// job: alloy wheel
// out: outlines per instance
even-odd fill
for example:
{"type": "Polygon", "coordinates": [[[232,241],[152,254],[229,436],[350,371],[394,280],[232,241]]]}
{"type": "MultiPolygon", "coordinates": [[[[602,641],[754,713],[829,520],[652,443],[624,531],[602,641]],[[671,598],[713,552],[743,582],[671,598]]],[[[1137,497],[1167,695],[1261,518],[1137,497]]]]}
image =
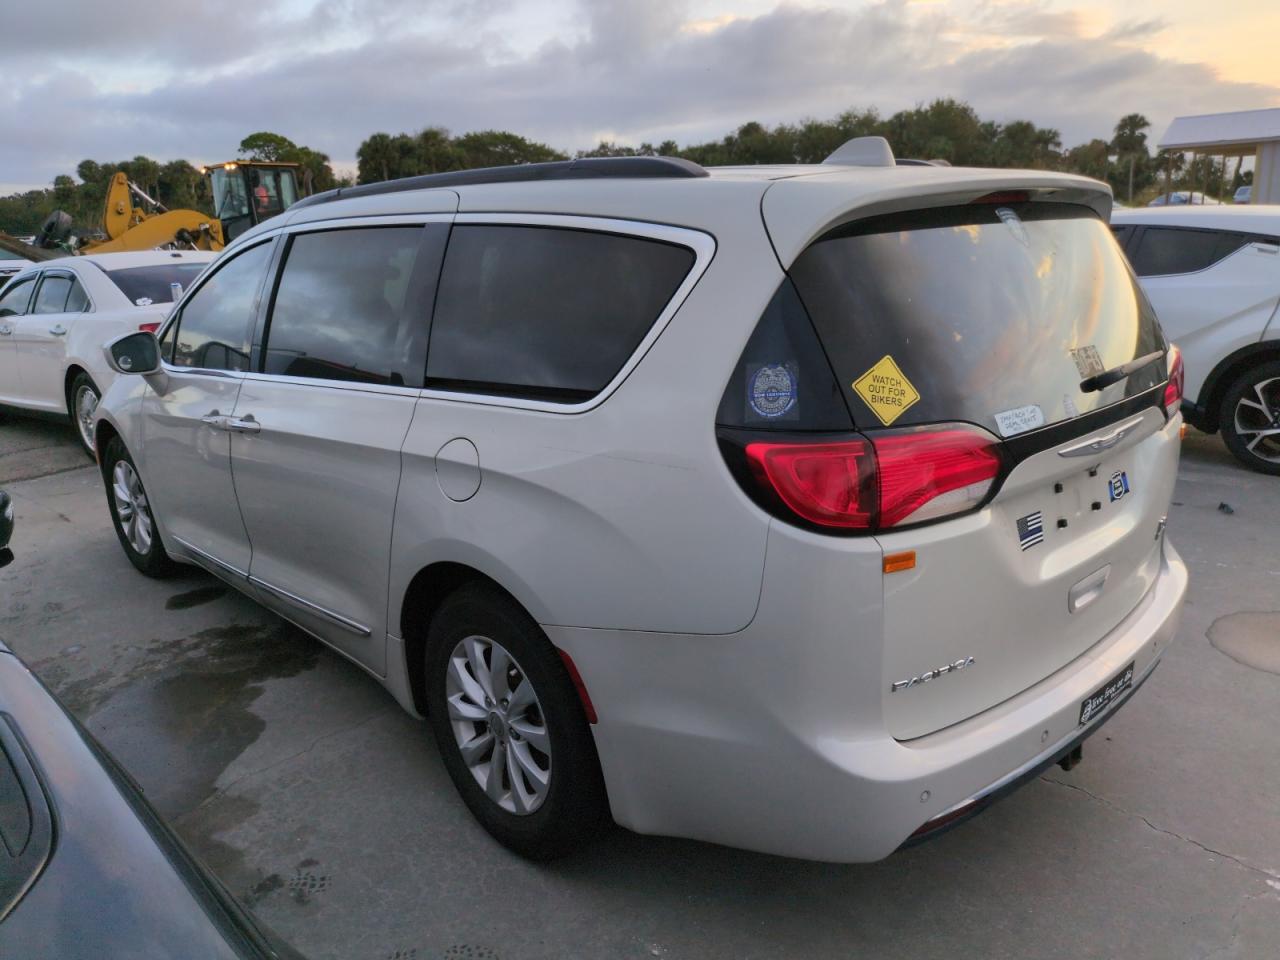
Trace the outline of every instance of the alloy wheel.
{"type": "Polygon", "coordinates": [[[1253,385],[1253,397],[1247,393],[1239,398],[1234,412],[1233,427],[1245,445],[1245,449],[1254,456],[1269,463],[1280,464],[1280,378],[1269,378],[1253,385]]]}
{"type": "Polygon", "coordinates": [[[551,747],[542,707],[530,680],[512,655],[503,646],[488,638],[473,634],[457,643],[449,658],[446,679],[446,695],[451,728],[464,763],[490,800],[507,812],[521,816],[534,813],[546,800],[551,781],[551,747]]]}
{"type": "Polygon", "coordinates": [[[94,450],[93,420],[99,401],[99,396],[91,386],[84,384],[78,388],[74,401],[75,419],[83,443],[90,451],[94,450]]]}
{"type": "Polygon", "coordinates": [[[116,513],[127,540],[139,555],[146,556],[151,548],[153,533],[153,524],[148,502],[139,478],[131,464],[124,459],[116,462],[112,472],[112,491],[116,513]]]}

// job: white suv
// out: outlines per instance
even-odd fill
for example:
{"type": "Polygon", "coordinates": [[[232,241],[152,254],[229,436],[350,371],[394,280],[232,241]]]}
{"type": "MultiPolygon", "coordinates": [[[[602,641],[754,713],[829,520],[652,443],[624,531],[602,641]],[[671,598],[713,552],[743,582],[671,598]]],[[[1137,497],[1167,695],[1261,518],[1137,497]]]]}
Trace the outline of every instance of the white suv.
{"type": "Polygon", "coordinates": [[[1207,432],[1221,431],[1228,448],[1246,466],[1265,473],[1280,474],[1280,281],[1280,206],[1180,207],[1117,211],[1112,226],[1124,247],[1166,333],[1182,352],[1187,377],[1183,410],[1188,421],[1207,432]]]}
{"type": "Polygon", "coordinates": [[[449,174],[338,191],[302,202],[238,241],[182,301],[158,339],[138,334],[110,346],[114,364],[144,375],[120,378],[99,409],[98,440],[112,517],[129,560],[148,575],[195,562],[343,652],[433,725],[442,758],[468,807],[499,840],[532,857],[552,856],[580,841],[608,816],[630,828],[827,861],[873,860],[956,821],[1055,761],[1073,762],[1080,745],[1149,674],[1174,635],[1188,579],[1163,530],[1177,465],[1181,419],[1162,334],[1106,224],[1111,196],[1098,182],[1059,174],[895,165],[884,141],[852,145],[827,165],[709,170],[665,158],[588,160],[449,174]]]}

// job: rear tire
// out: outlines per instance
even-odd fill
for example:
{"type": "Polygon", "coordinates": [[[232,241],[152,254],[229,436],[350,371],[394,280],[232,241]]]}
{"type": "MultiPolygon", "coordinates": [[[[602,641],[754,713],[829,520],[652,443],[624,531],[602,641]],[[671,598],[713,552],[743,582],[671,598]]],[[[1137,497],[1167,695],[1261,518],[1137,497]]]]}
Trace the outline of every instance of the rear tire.
{"type": "Polygon", "coordinates": [[[82,447],[90,458],[95,458],[94,429],[93,415],[100,400],[100,392],[87,373],[80,371],[72,381],[68,395],[68,411],[82,447]]]}
{"type": "Polygon", "coordinates": [[[534,621],[502,591],[488,583],[465,584],[445,600],[429,624],[425,662],[428,714],[444,765],[471,813],[497,841],[528,859],[545,861],[568,854],[596,836],[608,820],[608,807],[595,746],[581,701],[558,653],[534,621]]]}
{"type": "Polygon", "coordinates": [[[109,508],[117,536],[130,562],[142,573],[152,578],[163,579],[175,573],[180,567],[167,554],[160,539],[150,504],[136,467],[122,440],[118,436],[111,439],[103,452],[102,467],[109,508]]]}
{"type": "Polygon", "coordinates": [[[1262,473],[1280,476],[1280,361],[1272,361],[1252,368],[1236,379],[1226,390],[1219,413],[1219,426],[1228,449],[1245,466],[1262,473]]]}

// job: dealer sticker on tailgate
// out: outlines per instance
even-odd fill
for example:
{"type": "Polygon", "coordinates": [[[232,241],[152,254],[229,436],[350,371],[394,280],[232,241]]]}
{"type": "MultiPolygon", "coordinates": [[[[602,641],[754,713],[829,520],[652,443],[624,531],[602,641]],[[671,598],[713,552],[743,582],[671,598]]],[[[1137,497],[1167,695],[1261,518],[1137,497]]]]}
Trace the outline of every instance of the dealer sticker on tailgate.
{"type": "Polygon", "coordinates": [[[1132,662],[1118,674],[1082,702],[1079,722],[1082,726],[1098,715],[1124,691],[1133,685],[1135,663],[1132,662]]]}

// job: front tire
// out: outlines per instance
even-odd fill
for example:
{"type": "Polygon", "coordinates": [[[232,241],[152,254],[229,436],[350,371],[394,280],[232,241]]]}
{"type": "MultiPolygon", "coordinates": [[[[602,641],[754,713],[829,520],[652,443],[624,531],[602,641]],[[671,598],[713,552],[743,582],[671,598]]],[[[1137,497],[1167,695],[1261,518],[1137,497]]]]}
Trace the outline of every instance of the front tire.
{"type": "Polygon", "coordinates": [[[1219,415],[1219,425],[1228,449],[1245,466],[1262,473],[1280,475],[1280,361],[1272,361],[1250,369],[1234,381],[1225,393],[1219,415]]]}
{"type": "Polygon", "coordinates": [[[425,662],[428,714],[445,767],[470,811],[492,836],[513,851],[533,860],[549,860],[568,854],[596,835],[607,821],[607,803],[594,743],[581,702],[560,657],[534,621],[502,591],[486,583],[464,585],[444,601],[429,625],[425,662]]]}
{"type": "Polygon", "coordinates": [[[113,437],[107,444],[102,456],[102,466],[109,508],[117,536],[130,562],[142,573],[153,578],[160,579],[171,576],[179,566],[169,557],[161,542],[149,501],[136,467],[120,437],[113,437]]]}
{"type": "Polygon", "coordinates": [[[80,371],[73,380],[70,387],[68,397],[69,414],[76,429],[78,438],[82,447],[91,458],[95,458],[94,423],[94,414],[100,400],[100,392],[87,373],[80,371]]]}

